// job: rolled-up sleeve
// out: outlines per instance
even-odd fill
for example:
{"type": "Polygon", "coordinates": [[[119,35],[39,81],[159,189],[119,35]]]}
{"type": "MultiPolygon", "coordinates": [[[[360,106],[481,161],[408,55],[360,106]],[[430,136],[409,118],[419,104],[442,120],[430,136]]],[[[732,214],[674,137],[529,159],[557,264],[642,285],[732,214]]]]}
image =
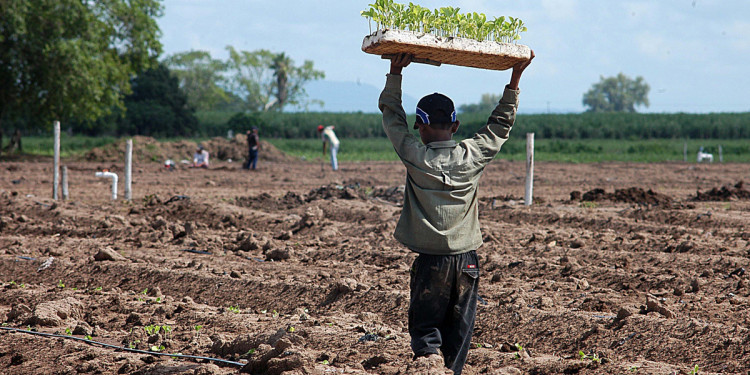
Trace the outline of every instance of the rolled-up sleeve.
{"type": "Polygon", "coordinates": [[[403,108],[401,98],[402,94],[401,89],[402,76],[387,74],[386,85],[380,96],[378,106],[383,115],[383,128],[387,136],[393,145],[396,152],[402,160],[413,162],[415,161],[411,160],[419,154],[418,150],[424,146],[421,143],[414,135],[409,132],[405,112],[403,108]]]}

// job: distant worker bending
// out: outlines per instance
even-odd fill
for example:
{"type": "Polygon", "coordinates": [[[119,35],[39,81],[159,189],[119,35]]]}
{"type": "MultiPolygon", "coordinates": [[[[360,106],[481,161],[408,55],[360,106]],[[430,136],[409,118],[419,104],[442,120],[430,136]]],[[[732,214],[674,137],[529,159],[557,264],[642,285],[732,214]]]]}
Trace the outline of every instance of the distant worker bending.
{"type": "Polygon", "coordinates": [[[193,156],[193,162],[191,166],[193,168],[209,168],[209,151],[205,150],[203,146],[199,144],[197,149],[193,156]]]}
{"type": "Polygon", "coordinates": [[[329,146],[330,152],[331,161],[332,169],[337,172],[338,168],[337,154],[340,143],[334,131],[334,126],[327,126],[319,125],[317,129],[321,135],[323,142],[323,154],[325,155],[327,146],[329,146]]]}

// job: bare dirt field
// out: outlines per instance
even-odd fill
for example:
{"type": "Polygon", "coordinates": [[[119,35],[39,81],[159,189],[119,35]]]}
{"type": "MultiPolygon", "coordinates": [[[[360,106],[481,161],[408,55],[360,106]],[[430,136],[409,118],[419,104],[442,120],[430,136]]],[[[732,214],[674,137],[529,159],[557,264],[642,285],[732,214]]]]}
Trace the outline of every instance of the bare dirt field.
{"type": "MultiPolygon", "coordinates": [[[[397,162],[344,163],[339,173],[320,163],[260,161],[258,172],[245,171],[236,163],[219,162],[210,170],[165,170],[160,163],[140,161],[134,167],[133,201],[109,201],[109,180],[93,177],[102,168],[120,173],[122,195],[122,162],[66,161],[70,177],[70,200],[52,201],[52,163],[49,159],[0,162],[0,374],[230,374],[245,368],[255,374],[428,374],[437,372],[412,363],[406,324],[410,266],[415,256],[391,237],[400,212],[405,169],[397,162]],[[86,339],[119,347],[222,359],[229,363],[151,355],[60,337],[31,335],[8,328],[86,339]]],[[[702,373],[750,374],[750,195],[740,181],[750,177],[750,166],[742,164],[574,164],[536,163],[535,205],[522,205],[525,164],[496,160],[486,170],[480,186],[480,216],[485,244],[478,250],[482,264],[477,322],[465,374],[687,374],[697,369],[702,373]]]]}

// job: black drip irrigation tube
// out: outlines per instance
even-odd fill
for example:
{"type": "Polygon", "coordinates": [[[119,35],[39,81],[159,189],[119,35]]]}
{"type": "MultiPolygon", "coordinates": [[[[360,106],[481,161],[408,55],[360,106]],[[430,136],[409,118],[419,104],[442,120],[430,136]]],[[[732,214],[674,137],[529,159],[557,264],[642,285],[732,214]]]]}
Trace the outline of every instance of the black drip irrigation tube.
{"type": "Polygon", "coordinates": [[[246,365],[243,363],[216,358],[188,355],[164,353],[142,350],[113,345],[78,337],[63,335],[31,331],[22,329],[7,327],[0,327],[0,330],[11,332],[17,332],[29,334],[46,337],[60,338],[80,341],[94,345],[99,345],[103,347],[117,349],[135,353],[160,356],[167,356],[177,358],[182,358],[194,360],[205,360],[233,366],[242,367],[246,365]]]}

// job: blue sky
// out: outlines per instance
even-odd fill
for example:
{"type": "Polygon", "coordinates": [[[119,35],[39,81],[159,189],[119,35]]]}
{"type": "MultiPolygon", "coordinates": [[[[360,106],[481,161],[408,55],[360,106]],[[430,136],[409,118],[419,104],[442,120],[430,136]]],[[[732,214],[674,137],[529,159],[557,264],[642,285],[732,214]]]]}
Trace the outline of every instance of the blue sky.
{"type": "MultiPolygon", "coordinates": [[[[520,112],[583,112],[582,95],[602,76],[612,76],[621,72],[631,77],[642,76],[651,87],[649,108],[638,108],[642,112],[745,112],[750,110],[750,0],[664,0],[660,1],[550,0],[488,0],[438,1],[427,0],[417,2],[425,7],[458,6],[463,12],[474,11],[493,16],[513,16],[522,18],[529,28],[519,43],[530,46],[538,56],[521,81],[522,90],[520,112]]],[[[367,20],[358,14],[371,2],[356,0],[276,0],[165,0],[165,15],[159,20],[165,55],[190,50],[207,50],[216,58],[227,58],[226,45],[245,50],[267,49],[277,52],[287,52],[297,63],[311,59],[331,83],[349,82],[374,88],[361,96],[374,95],[371,112],[376,112],[377,93],[384,84],[389,62],[361,51],[362,40],[369,31],[367,20]]],[[[417,98],[435,91],[444,93],[453,98],[457,105],[478,102],[482,93],[500,93],[511,73],[443,65],[439,67],[413,64],[404,70],[403,93],[417,98]]],[[[340,101],[341,98],[318,97],[315,99],[340,101]]]]}

